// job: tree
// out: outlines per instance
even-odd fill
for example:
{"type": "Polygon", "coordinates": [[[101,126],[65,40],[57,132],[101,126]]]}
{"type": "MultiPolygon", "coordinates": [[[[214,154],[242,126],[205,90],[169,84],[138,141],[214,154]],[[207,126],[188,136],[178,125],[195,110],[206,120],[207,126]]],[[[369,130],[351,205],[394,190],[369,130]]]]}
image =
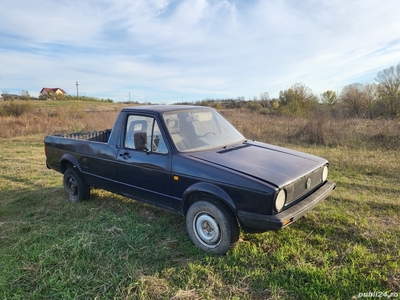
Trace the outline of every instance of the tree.
{"type": "Polygon", "coordinates": [[[379,98],[386,108],[388,115],[392,118],[396,117],[400,111],[400,63],[394,68],[393,66],[378,72],[377,77],[374,79],[379,82],[378,89],[379,98]]]}
{"type": "Polygon", "coordinates": [[[20,93],[21,99],[28,100],[30,99],[30,95],[28,91],[24,90],[21,90],[20,93]]]}
{"type": "Polygon", "coordinates": [[[264,92],[260,94],[260,100],[269,100],[269,93],[268,92],[264,92]]]}
{"type": "Polygon", "coordinates": [[[324,103],[328,104],[330,106],[334,106],[338,101],[338,97],[336,92],[329,90],[327,90],[327,91],[321,94],[321,101],[324,103]]]}
{"type": "Polygon", "coordinates": [[[9,93],[9,91],[7,90],[2,90],[1,96],[3,100],[8,100],[7,96],[9,93]]]}
{"type": "Polygon", "coordinates": [[[280,106],[282,107],[283,111],[292,114],[307,114],[311,112],[318,102],[317,97],[313,94],[311,89],[301,83],[296,83],[290,88],[284,91],[280,91],[279,96],[280,106]]]}
{"type": "Polygon", "coordinates": [[[269,94],[268,92],[264,92],[260,94],[260,100],[261,104],[263,107],[267,107],[270,108],[271,106],[271,102],[269,98],[269,94]]]}
{"type": "Polygon", "coordinates": [[[377,104],[377,85],[373,83],[371,84],[370,85],[369,83],[364,85],[363,90],[363,104],[371,120],[372,119],[373,119],[374,112],[376,108],[377,104]]]}
{"type": "Polygon", "coordinates": [[[355,83],[350,85],[345,86],[341,92],[340,99],[345,107],[349,112],[351,116],[357,117],[362,117],[367,114],[372,120],[377,103],[377,88],[376,84],[368,84],[355,83]]]}
{"type": "Polygon", "coordinates": [[[363,85],[360,83],[354,83],[344,87],[340,95],[340,99],[343,104],[347,109],[352,117],[353,116],[354,116],[358,118],[363,116],[365,109],[364,111],[365,106],[363,104],[363,85]]]}

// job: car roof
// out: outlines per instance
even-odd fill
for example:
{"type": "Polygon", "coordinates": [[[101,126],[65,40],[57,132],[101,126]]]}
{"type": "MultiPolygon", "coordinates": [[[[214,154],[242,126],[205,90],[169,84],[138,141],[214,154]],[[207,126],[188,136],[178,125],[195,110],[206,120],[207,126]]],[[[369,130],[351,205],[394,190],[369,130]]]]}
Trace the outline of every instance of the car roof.
{"type": "Polygon", "coordinates": [[[191,110],[201,110],[199,109],[205,110],[203,109],[210,110],[214,110],[213,108],[204,106],[184,105],[142,105],[144,106],[139,105],[137,106],[127,107],[122,109],[122,111],[142,111],[140,112],[148,111],[161,113],[174,111],[191,110]]]}

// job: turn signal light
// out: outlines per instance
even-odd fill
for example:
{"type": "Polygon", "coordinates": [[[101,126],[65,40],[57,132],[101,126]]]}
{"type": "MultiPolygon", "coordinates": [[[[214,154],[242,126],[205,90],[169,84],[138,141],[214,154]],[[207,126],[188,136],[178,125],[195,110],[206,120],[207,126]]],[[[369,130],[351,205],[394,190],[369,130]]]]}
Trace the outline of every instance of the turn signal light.
{"type": "Polygon", "coordinates": [[[283,222],[283,226],[284,226],[290,223],[290,221],[291,223],[293,219],[292,218],[284,221],[283,222]]]}

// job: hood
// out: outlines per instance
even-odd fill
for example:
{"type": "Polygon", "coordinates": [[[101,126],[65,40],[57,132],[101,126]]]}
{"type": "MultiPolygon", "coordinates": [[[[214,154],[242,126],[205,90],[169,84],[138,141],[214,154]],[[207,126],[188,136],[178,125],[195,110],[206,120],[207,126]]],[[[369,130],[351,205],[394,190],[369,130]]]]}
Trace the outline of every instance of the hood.
{"type": "Polygon", "coordinates": [[[305,153],[285,148],[263,143],[255,142],[246,142],[236,146],[231,146],[221,150],[206,151],[191,153],[190,156],[219,166],[233,170],[272,184],[281,187],[293,181],[298,178],[303,176],[315,169],[327,163],[325,159],[305,153]]]}

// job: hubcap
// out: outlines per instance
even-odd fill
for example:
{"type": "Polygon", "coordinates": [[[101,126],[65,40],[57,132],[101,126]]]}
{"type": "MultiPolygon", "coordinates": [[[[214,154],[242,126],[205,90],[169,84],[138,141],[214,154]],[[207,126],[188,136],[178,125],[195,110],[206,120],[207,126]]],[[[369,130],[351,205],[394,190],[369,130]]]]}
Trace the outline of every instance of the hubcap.
{"type": "Polygon", "coordinates": [[[203,213],[199,213],[194,220],[193,224],[196,235],[201,243],[208,247],[213,246],[217,246],[220,241],[221,233],[218,224],[213,217],[207,214],[203,213]]]}

